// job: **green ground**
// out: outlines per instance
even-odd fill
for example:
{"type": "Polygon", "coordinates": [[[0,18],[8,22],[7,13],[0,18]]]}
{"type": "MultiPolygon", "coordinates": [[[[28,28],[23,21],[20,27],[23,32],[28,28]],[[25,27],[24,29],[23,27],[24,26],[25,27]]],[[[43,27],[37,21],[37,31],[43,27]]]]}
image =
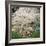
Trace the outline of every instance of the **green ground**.
{"type": "MultiPolygon", "coordinates": [[[[12,32],[12,39],[24,38],[24,37],[21,36],[21,34],[14,32],[12,32]]],[[[27,38],[36,38],[40,37],[40,32],[38,31],[32,32],[32,35],[29,37],[27,38]]],[[[26,38],[26,37],[25,36],[25,38],[26,38]]]]}

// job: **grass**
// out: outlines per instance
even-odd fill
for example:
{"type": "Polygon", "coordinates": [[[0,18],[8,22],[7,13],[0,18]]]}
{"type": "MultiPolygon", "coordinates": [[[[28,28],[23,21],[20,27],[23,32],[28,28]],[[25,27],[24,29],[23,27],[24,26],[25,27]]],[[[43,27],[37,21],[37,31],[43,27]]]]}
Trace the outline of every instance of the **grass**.
{"type": "Polygon", "coordinates": [[[17,33],[13,31],[12,32],[12,39],[15,39],[22,38],[21,34],[17,33]]]}
{"type": "MultiPolygon", "coordinates": [[[[22,35],[13,31],[12,32],[12,39],[15,39],[24,38],[21,36],[22,35]]],[[[39,38],[40,36],[40,32],[39,31],[35,31],[31,33],[33,34],[29,37],[27,38],[39,38]]]]}
{"type": "Polygon", "coordinates": [[[40,32],[38,31],[36,31],[32,33],[31,37],[34,38],[39,38],[40,36],[40,32]]]}

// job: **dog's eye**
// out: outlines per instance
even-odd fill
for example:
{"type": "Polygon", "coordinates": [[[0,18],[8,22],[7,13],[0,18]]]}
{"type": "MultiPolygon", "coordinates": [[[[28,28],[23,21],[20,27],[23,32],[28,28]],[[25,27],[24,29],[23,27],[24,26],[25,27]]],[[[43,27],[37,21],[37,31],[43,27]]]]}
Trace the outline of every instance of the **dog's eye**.
{"type": "Polygon", "coordinates": [[[31,24],[34,24],[34,22],[31,22],[31,24]]]}

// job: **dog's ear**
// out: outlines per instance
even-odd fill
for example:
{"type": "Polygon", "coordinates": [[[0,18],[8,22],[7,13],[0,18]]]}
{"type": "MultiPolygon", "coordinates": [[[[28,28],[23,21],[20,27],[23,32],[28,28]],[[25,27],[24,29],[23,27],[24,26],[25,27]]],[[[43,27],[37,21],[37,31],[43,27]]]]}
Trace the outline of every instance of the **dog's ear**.
{"type": "Polygon", "coordinates": [[[12,9],[13,14],[15,11],[19,9],[19,7],[15,7],[13,8],[12,9]]]}
{"type": "Polygon", "coordinates": [[[15,11],[15,9],[13,7],[12,10],[13,14],[15,11]]]}

